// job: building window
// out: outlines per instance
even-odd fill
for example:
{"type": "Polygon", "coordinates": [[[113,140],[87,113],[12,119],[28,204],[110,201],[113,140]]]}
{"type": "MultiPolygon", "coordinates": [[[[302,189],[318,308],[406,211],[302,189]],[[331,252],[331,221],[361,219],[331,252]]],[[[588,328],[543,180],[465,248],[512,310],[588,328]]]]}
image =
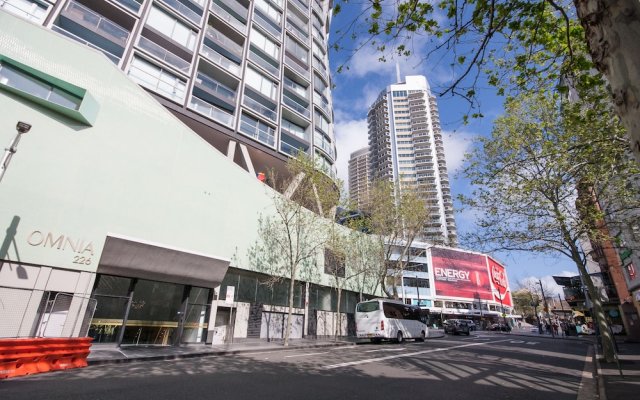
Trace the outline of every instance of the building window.
{"type": "Polygon", "coordinates": [[[197,38],[197,34],[192,30],[176,18],[162,11],[156,7],[152,7],[147,20],[147,24],[159,32],[169,37],[174,41],[187,48],[193,50],[195,46],[197,38]]]}
{"type": "Polygon", "coordinates": [[[4,61],[0,61],[0,85],[4,85],[18,90],[31,95],[72,110],[78,110],[82,101],[82,98],[31,75],[4,61]]]}
{"type": "Polygon", "coordinates": [[[279,58],[280,52],[280,47],[276,43],[269,39],[260,32],[254,29],[251,33],[250,40],[253,45],[264,53],[264,54],[269,56],[276,60],[280,59],[279,58]]]}
{"type": "Polygon", "coordinates": [[[403,285],[407,287],[429,288],[430,287],[429,280],[427,279],[408,277],[404,277],[403,280],[403,285]]]}
{"type": "Polygon", "coordinates": [[[243,113],[241,117],[240,128],[239,128],[241,132],[257,140],[270,146],[274,146],[275,142],[275,129],[266,124],[251,117],[243,113]]]}
{"type": "Polygon", "coordinates": [[[246,70],[245,80],[246,84],[271,100],[275,101],[277,97],[278,87],[276,83],[254,70],[248,67],[246,70]]]}

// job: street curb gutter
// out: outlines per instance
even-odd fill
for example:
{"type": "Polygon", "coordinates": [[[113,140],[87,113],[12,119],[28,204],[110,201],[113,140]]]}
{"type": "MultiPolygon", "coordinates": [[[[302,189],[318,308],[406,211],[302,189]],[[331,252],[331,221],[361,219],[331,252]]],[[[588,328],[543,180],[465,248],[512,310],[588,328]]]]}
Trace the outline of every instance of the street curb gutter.
{"type": "Polygon", "coordinates": [[[220,356],[233,355],[245,353],[259,353],[283,350],[296,350],[308,348],[338,347],[347,346],[355,346],[356,343],[343,342],[341,343],[335,343],[312,345],[264,348],[248,349],[226,350],[213,351],[181,354],[176,354],[153,356],[116,359],[88,360],[88,365],[93,366],[111,364],[115,364],[128,363],[142,361],[159,361],[207,357],[212,356],[220,356]]]}

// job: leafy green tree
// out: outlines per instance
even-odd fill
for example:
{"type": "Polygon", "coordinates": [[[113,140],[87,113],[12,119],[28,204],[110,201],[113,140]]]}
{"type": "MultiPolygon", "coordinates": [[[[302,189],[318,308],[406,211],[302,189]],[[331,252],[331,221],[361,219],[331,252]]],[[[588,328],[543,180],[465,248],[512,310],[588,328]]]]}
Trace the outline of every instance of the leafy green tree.
{"type": "Polygon", "coordinates": [[[411,248],[415,240],[420,238],[427,220],[428,213],[423,200],[413,187],[409,186],[400,187],[393,183],[385,180],[378,180],[373,182],[369,192],[368,206],[366,210],[367,229],[374,235],[378,243],[375,247],[378,258],[376,275],[381,288],[388,297],[397,299],[399,296],[397,290],[397,283],[412,259],[411,248]],[[392,285],[386,285],[387,281],[391,281],[392,285]]]}
{"type": "MultiPolygon", "coordinates": [[[[636,60],[640,50],[640,43],[637,39],[637,27],[640,22],[640,0],[445,0],[423,1],[415,0],[395,1],[369,0],[356,18],[334,34],[333,49],[350,51],[352,56],[365,47],[372,46],[379,51],[381,62],[392,56],[406,56],[423,50],[414,48],[416,43],[422,46],[426,41],[430,46],[424,55],[425,61],[439,60],[443,51],[451,52],[453,81],[440,95],[453,94],[463,96],[477,107],[477,89],[485,79],[503,94],[506,87],[530,90],[557,85],[561,77],[572,77],[577,88],[601,83],[600,77],[587,71],[597,70],[606,77],[615,109],[629,133],[634,154],[640,161],[640,71],[636,60]],[[350,45],[355,38],[356,45],[350,45]]],[[[344,8],[359,5],[363,3],[343,0],[335,2],[334,12],[338,13],[344,8]]],[[[348,67],[348,61],[337,70],[348,67]]],[[[473,116],[482,116],[477,109],[473,116]]]]}
{"type": "Polygon", "coordinates": [[[286,278],[289,282],[288,301],[288,311],[283,345],[288,346],[292,320],[296,280],[303,279],[309,281],[317,274],[317,263],[326,244],[330,239],[334,212],[339,199],[338,185],[308,157],[303,155],[289,161],[287,165],[290,178],[281,180],[275,173],[271,172],[268,179],[269,183],[284,193],[265,187],[271,195],[273,208],[260,217],[258,229],[259,239],[249,251],[249,259],[256,269],[267,274],[271,277],[265,284],[273,286],[286,278]]]}
{"type": "Polygon", "coordinates": [[[593,196],[606,204],[608,199],[628,199],[623,208],[639,206],[630,202],[634,197],[627,186],[617,184],[638,172],[636,163],[629,160],[623,130],[607,104],[599,95],[570,102],[557,95],[543,92],[539,94],[523,94],[507,101],[505,115],[497,119],[490,138],[479,138],[479,145],[468,156],[469,163],[463,173],[472,183],[473,189],[471,196],[459,196],[463,204],[479,211],[478,230],[463,237],[466,244],[491,251],[495,250],[524,251],[562,254],[574,262],[591,296],[603,339],[604,353],[607,361],[613,361],[613,346],[600,298],[586,269],[586,256],[580,246],[581,240],[603,234],[594,222],[605,220],[615,222],[623,210],[616,207],[600,208],[593,196]]]}

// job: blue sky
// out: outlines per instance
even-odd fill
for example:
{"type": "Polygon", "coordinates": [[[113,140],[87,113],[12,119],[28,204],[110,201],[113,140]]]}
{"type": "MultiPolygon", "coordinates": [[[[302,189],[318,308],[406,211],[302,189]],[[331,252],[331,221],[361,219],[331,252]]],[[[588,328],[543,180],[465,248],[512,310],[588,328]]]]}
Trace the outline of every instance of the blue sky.
{"type": "MultiPolygon", "coordinates": [[[[495,90],[487,85],[478,86],[480,109],[485,118],[471,120],[466,126],[463,122],[463,117],[469,110],[469,103],[460,97],[446,95],[442,97],[437,95],[452,82],[458,71],[451,67],[453,56],[449,53],[437,53],[426,62],[422,56],[430,50],[428,40],[413,42],[413,55],[407,59],[386,55],[387,62],[378,62],[380,55],[369,46],[362,49],[347,64],[349,68],[337,74],[336,69],[349,55],[348,51],[331,51],[330,56],[332,75],[334,82],[333,101],[335,116],[335,130],[338,155],[337,164],[339,177],[346,183],[349,154],[367,145],[367,135],[366,116],[368,107],[386,86],[396,82],[396,62],[399,66],[402,79],[406,75],[426,75],[432,91],[437,96],[451,186],[453,196],[469,193],[469,183],[460,176],[464,154],[474,145],[473,137],[490,134],[493,120],[503,112],[503,99],[495,95],[495,90]]],[[[577,276],[577,269],[569,259],[562,255],[554,256],[520,252],[500,253],[492,255],[506,265],[511,287],[516,288],[519,282],[542,279],[546,291],[562,292],[550,276],[554,275],[577,276]]],[[[354,15],[362,11],[356,3],[351,3],[333,19],[330,42],[337,37],[336,31],[342,29],[352,20],[354,15]]],[[[469,212],[456,212],[456,223],[460,235],[474,229],[474,215],[469,212]]]]}

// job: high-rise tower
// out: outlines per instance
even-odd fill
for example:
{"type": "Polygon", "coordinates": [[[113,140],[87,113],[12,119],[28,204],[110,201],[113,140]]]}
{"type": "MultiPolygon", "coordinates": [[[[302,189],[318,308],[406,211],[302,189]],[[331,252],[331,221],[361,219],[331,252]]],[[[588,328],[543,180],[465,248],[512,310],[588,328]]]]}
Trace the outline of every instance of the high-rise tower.
{"type": "Polygon", "coordinates": [[[452,246],[458,244],[448,175],[436,99],[431,93],[425,76],[406,76],[405,81],[388,86],[378,97],[368,111],[368,126],[370,157],[370,171],[372,180],[384,179],[397,182],[400,189],[404,186],[414,186],[422,197],[429,212],[428,220],[424,228],[424,240],[434,243],[442,243],[452,246]]]}
{"type": "Polygon", "coordinates": [[[288,157],[303,151],[333,175],[336,157],[327,52],[327,42],[332,2],[325,0],[0,0],[0,9],[42,25],[69,38],[101,51],[132,79],[147,90],[170,111],[212,145],[246,170],[253,173],[274,168],[282,173],[288,157]]]}
{"type": "Polygon", "coordinates": [[[348,165],[348,177],[349,193],[350,199],[359,210],[365,208],[368,197],[369,183],[369,148],[365,147],[356,151],[356,152],[351,153],[348,165]]]}

